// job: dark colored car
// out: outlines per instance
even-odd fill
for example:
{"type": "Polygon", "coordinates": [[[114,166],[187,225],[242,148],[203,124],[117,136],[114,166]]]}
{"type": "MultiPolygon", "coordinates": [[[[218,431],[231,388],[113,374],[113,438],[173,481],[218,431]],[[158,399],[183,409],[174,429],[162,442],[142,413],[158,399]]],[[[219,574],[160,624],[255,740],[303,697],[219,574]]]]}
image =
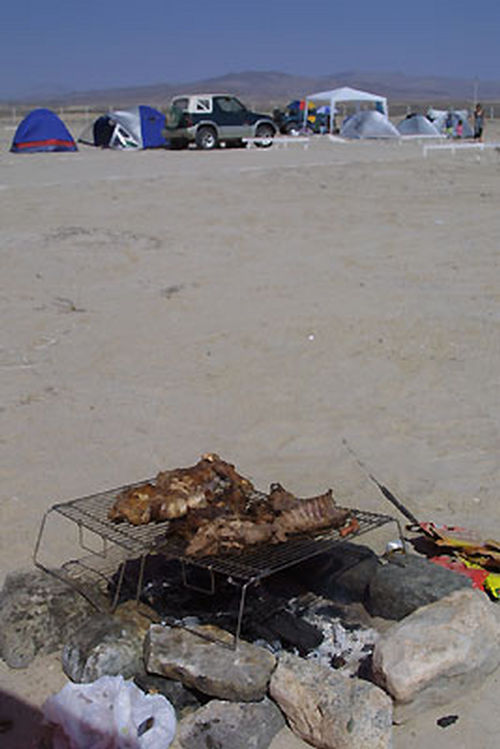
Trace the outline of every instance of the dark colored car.
{"type": "Polygon", "coordinates": [[[289,103],[284,110],[276,109],[273,113],[273,118],[280,132],[287,135],[298,135],[305,132],[310,133],[324,133],[329,131],[330,123],[329,115],[323,112],[317,112],[316,108],[310,107],[306,124],[304,121],[304,111],[302,102],[296,100],[289,103]]]}
{"type": "Polygon", "coordinates": [[[277,131],[277,127],[270,116],[253,112],[245,107],[237,98],[229,94],[191,94],[183,96],[178,96],[173,99],[166,115],[165,136],[170,143],[171,148],[186,148],[190,143],[194,143],[203,150],[210,150],[218,147],[221,142],[227,146],[244,146],[244,139],[257,138],[256,145],[263,147],[270,146],[277,131]]]}

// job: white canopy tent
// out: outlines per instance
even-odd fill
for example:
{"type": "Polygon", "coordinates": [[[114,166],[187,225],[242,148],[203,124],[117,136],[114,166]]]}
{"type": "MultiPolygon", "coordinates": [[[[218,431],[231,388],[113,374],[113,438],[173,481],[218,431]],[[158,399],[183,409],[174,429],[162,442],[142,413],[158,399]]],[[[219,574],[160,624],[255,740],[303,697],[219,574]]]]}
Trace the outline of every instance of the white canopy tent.
{"type": "Polygon", "coordinates": [[[342,87],[332,90],[315,93],[307,96],[304,109],[305,117],[307,117],[308,107],[308,102],[325,102],[329,104],[330,108],[330,132],[333,132],[333,116],[337,110],[337,104],[350,102],[355,104],[358,112],[361,104],[365,102],[372,102],[379,105],[383,114],[388,117],[387,98],[379,95],[347,87],[342,87]]]}

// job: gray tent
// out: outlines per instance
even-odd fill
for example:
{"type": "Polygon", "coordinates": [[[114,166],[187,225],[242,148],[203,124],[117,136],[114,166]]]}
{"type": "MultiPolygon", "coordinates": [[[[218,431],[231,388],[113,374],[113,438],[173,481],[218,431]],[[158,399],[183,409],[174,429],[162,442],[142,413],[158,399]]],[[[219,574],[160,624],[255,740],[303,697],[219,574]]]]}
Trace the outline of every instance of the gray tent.
{"type": "Polygon", "coordinates": [[[348,118],[343,124],[340,131],[341,137],[356,139],[361,138],[395,138],[399,137],[398,131],[385,115],[375,110],[361,111],[348,118]]]}
{"type": "Polygon", "coordinates": [[[397,125],[397,129],[400,134],[405,136],[426,137],[442,137],[442,135],[432,122],[426,117],[422,115],[412,114],[405,118],[397,125]]]}

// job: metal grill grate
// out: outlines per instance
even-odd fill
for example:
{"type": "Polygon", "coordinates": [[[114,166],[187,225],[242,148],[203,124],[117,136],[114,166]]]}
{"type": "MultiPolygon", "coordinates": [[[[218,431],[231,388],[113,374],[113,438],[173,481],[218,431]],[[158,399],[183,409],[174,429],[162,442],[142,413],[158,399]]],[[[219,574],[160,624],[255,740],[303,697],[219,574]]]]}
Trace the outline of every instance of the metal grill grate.
{"type": "MultiPolygon", "coordinates": [[[[327,550],[343,539],[338,530],[330,528],[313,534],[303,534],[278,545],[262,545],[234,554],[197,558],[185,555],[183,542],[168,536],[169,521],[134,526],[127,522],[115,523],[108,519],[108,513],[120,492],[131,487],[127,486],[54,505],[51,510],[66,517],[82,527],[100,536],[105,540],[120,547],[131,555],[136,556],[154,552],[163,554],[166,558],[177,559],[186,563],[212,570],[217,573],[243,580],[255,580],[269,575],[327,550]]],[[[390,516],[352,509],[351,514],[358,520],[359,528],[348,536],[349,540],[395,520],[390,516]]],[[[140,482],[130,486],[140,486],[146,482],[140,482]]]]}

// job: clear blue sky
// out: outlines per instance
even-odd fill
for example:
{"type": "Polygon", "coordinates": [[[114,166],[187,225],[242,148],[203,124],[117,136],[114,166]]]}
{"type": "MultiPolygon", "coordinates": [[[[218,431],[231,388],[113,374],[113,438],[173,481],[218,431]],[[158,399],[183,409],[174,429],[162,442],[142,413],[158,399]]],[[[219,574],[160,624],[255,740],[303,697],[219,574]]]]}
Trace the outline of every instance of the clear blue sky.
{"type": "Polygon", "coordinates": [[[416,75],[430,74],[498,80],[500,76],[500,0],[412,0],[309,0],[186,0],[119,0],[25,0],[20,4],[6,1],[2,7],[0,37],[0,97],[58,90],[65,91],[167,82],[178,83],[244,70],[270,70],[309,75],[331,74],[344,70],[397,71],[416,75]]]}

